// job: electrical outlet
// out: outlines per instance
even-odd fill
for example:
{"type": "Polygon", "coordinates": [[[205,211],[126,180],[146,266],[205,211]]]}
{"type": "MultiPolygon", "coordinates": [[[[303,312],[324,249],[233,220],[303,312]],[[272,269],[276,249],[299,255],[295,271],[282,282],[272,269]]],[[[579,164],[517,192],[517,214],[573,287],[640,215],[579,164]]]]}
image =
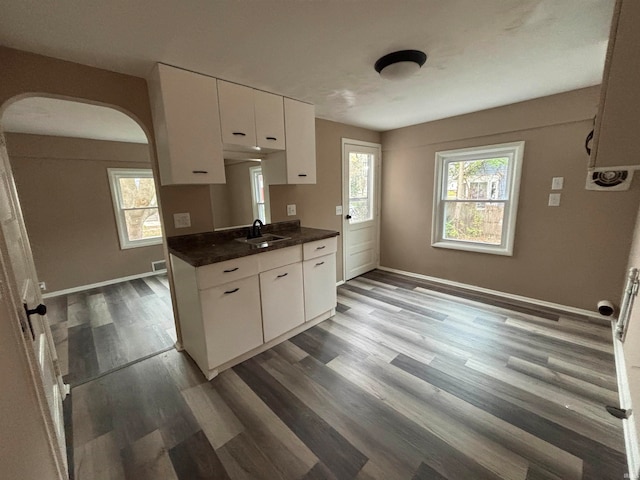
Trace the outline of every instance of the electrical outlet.
{"type": "Polygon", "coordinates": [[[294,204],[290,204],[292,205],[287,205],[287,214],[288,216],[292,216],[296,215],[296,205],[294,204]]]}
{"type": "Polygon", "coordinates": [[[560,206],[561,193],[550,193],[549,196],[548,206],[560,206]]]}
{"type": "Polygon", "coordinates": [[[339,216],[343,214],[343,209],[342,205],[338,205],[340,206],[336,206],[335,213],[338,217],[339,216]]]}
{"type": "Polygon", "coordinates": [[[187,228],[191,226],[190,215],[188,212],[186,213],[177,213],[173,215],[174,219],[174,224],[175,228],[187,228]]]}
{"type": "Polygon", "coordinates": [[[563,183],[564,177],[553,177],[552,181],[552,185],[551,189],[554,190],[562,190],[563,188],[563,183]]]}
{"type": "Polygon", "coordinates": [[[39,287],[41,291],[46,291],[46,283],[44,281],[40,281],[42,282],[39,282],[39,287]]]}

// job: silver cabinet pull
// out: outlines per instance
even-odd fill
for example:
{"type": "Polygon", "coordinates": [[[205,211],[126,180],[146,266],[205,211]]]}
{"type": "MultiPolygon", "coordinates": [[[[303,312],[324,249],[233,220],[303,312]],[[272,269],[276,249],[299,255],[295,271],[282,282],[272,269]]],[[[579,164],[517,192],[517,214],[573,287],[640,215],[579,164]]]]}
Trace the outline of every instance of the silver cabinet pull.
{"type": "Polygon", "coordinates": [[[225,270],[224,269],[223,273],[230,273],[238,270],[240,268],[238,267],[234,267],[236,268],[225,270]]]}
{"type": "Polygon", "coordinates": [[[225,295],[227,294],[231,294],[236,292],[239,291],[239,287],[238,287],[234,289],[229,291],[225,291],[224,293],[225,295]]]}

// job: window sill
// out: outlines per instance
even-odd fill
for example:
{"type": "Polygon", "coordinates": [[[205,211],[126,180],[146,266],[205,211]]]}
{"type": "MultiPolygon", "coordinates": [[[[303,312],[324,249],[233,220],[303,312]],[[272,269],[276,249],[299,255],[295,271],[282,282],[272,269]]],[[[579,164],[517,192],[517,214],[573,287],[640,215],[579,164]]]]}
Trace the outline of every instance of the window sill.
{"type": "Polygon", "coordinates": [[[121,242],[120,247],[121,250],[125,250],[130,249],[158,245],[162,245],[162,236],[157,238],[147,240],[143,240],[134,242],[129,242],[125,243],[121,242]]]}
{"type": "Polygon", "coordinates": [[[492,246],[470,242],[441,240],[431,244],[433,247],[473,252],[506,256],[513,256],[512,248],[508,248],[500,246],[492,246]]]}

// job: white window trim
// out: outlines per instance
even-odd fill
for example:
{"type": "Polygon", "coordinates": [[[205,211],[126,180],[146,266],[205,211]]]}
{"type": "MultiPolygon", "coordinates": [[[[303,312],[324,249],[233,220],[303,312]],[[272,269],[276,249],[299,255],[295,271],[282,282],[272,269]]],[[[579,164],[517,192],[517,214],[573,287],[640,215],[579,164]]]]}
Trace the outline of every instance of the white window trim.
{"type": "MultiPolygon", "coordinates": [[[[153,178],[153,173],[151,169],[113,168],[107,168],[110,187],[120,246],[121,250],[162,244],[162,236],[146,239],[136,240],[132,241],[128,239],[124,211],[121,207],[118,182],[118,178],[153,178]]],[[[158,207],[158,213],[160,217],[160,211],[158,207]]],[[[157,189],[155,194],[158,195],[157,189]]]]}
{"type": "Polygon", "coordinates": [[[432,217],[432,246],[434,247],[510,256],[514,255],[513,251],[521,174],[524,151],[524,141],[515,142],[454,150],[436,152],[434,187],[434,203],[432,217]],[[502,238],[502,243],[498,245],[490,245],[473,241],[444,239],[444,212],[443,189],[444,175],[447,163],[454,161],[479,160],[497,157],[509,157],[510,161],[507,175],[508,200],[499,202],[505,204],[502,238]]]}

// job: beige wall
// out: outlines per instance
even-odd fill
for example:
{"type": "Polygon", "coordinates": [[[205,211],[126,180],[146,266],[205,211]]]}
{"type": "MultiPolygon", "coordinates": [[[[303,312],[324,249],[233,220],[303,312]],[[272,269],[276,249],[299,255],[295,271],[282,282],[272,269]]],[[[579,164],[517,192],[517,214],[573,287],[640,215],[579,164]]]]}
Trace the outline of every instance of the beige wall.
{"type": "Polygon", "coordinates": [[[161,245],[120,250],[118,235],[107,173],[107,168],[150,168],[148,145],[58,137],[16,134],[6,134],[8,150],[39,280],[46,282],[48,293],[152,271],[150,262],[162,260],[164,256],[161,245]]]}
{"type": "MultiPolygon", "coordinates": [[[[342,234],[342,216],[335,216],[335,207],[342,204],[342,159],[341,142],[342,138],[347,138],[376,143],[380,143],[380,133],[365,129],[320,119],[316,119],[316,145],[317,183],[313,185],[279,185],[270,187],[271,213],[272,222],[296,219],[300,219],[302,226],[325,229],[336,230],[342,234]],[[286,212],[287,204],[296,204],[297,215],[289,217],[286,212]]],[[[336,277],[338,281],[343,280],[342,251],[342,237],[338,237],[338,244],[336,277]]]]}
{"type": "Polygon", "coordinates": [[[585,190],[587,158],[583,147],[585,136],[590,131],[598,100],[598,86],[567,93],[383,133],[381,262],[384,266],[591,310],[599,299],[618,300],[640,194],[637,179],[629,192],[597,192],[585,190]],[[525,149],[514,250],[514,255],[510,257],[434,248],[430,246],[433,197],[435,151],[525,140],[525,149]],[[561,176],[565,178],[561,207],[546,206],[553,176],[561,176]]]}

